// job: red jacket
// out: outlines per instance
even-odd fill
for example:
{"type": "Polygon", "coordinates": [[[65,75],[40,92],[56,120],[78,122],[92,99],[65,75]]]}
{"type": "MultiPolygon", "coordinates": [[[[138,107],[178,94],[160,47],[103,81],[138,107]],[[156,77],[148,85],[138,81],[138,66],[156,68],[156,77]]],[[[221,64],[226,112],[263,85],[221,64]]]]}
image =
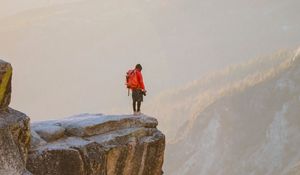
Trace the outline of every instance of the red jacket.
{"type": "Polygon", "coordinates": [[[140,70],[136,69],[135,68],[138,82],[138,85],[139,83],[138,88],[139,88],[143,90],[145,90],[145,87],[142,74],[140,70]]]}

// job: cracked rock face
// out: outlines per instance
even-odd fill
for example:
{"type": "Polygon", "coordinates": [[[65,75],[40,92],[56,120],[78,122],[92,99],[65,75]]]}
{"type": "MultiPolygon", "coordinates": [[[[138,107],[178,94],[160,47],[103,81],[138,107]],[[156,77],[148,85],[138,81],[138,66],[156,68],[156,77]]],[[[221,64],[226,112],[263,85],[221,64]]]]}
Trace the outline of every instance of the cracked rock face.
{"type": "Polygon", "coordinates": [[[160,175],[162,171],[162,167],[164,158],[165,141],[165,137],[160,131],[156,129],[157,124],[157,120],[153,118],[145,116],[133,117],[135,116],[113,116],[84,114],[57,121],[53,121],[33,123],[32,125],[35,141],[31,146],[27,167],[34,175],[160,175]]]}
{"type": "Polygon", "coordinates": [[[17,111],[11,109],[7,109],[7,111],[0,113],[0,175],[19,175],[23,174],[26,175],[30,175],[30,173],[26,171],[25,167],[27,159],[28,151],[30,144],[30,138],[29,119],[26,115],[17,111]]]}
{"type": "Polygon", "coordinates": [[[1,60],[0,61],[0,175],[28,175],[32,174],[25,169],[27,160],[30,143],[30,135],[29,118],[24,114],[8,107],[11,99],[11,88],[12,68],[10,64],[1,60]]]}
{"type": "Polygon", "coordinates": [[[25,170],[28,154],[28,150],[30,145],[30,137],[29,118],[24,114],[9,108],[7,110],[0,113],[0,175],[18,175],[25,174],[29,175],[30,173],[25,170]]]}

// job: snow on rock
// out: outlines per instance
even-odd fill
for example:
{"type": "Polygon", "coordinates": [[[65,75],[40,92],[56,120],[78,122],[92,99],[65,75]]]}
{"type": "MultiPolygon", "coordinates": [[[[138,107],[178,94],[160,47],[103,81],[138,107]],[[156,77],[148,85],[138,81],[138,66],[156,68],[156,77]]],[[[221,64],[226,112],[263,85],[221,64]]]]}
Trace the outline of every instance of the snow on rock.
{"type": "Polygon", "coordinates": [[[65,130],[63,127],[57,126],[53,124],[41,123],[33,123],[32,126],[32,130],[36,132],[40,137],[46,141],[51,141],[56,140],[64,136],[65,130]]]}

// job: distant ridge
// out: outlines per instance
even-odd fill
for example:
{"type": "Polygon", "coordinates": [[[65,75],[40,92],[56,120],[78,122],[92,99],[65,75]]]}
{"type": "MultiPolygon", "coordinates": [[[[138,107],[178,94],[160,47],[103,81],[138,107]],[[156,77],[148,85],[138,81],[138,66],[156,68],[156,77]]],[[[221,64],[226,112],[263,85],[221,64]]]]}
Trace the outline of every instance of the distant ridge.
{"type": "Polygon", "coordinates": [[[300,65],[299,49],[294,50],[283,50],[269,56],[256,59],[245,64],[234,66],[204,78],[180,89],[175,90],[159,97],[151,106],[161,114],[160,123],[164,124],[161,129],[167,131],[167,137],[174,139],[167,144],[166,162],[165,166],[167,172],[173,175],[208,175],[242,175],[299,175],[300,152],[298,148],[300,141],[300,117],[300,65]]]}
{"type": "Polygon", "coordinates": [[[246,89],[269,79],[283,72],[292,66],[291,60],[295,60],[298,54],[299,50],[288,50],[284,49],[270,55],[256,58],[243,64],[233,65],[223,70],[211,73],[196,81],[177,89],[162,94],[149,104],[151,106],[146,110],[150,113],[161,116],[161,121],[163,129],[164,129],[169,137],[176,140],[180,139],[185,132],[182,132],[182,129],[187,130],[193,122],[199,113],[219,99],[230,94],[240,92],[246,89]]]}

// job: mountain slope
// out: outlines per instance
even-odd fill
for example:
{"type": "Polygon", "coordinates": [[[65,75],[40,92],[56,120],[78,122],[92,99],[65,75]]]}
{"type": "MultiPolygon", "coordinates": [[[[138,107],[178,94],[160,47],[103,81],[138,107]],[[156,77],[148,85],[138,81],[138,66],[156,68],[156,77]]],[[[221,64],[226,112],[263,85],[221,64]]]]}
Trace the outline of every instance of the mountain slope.
{"type": "Polygon", "coordinates": [[[261,74],[259,80],[247,87],[234,89],[225,95],[211,103],[191,119],[186,134],[181,139],[174,143],[168,145],[166,167],[169,174],[179,175],[183,174],[188,175],[210,175],[225,174],[238,175],[242,174],[247,175],[297,175],[298,167],[300,160],[300,153],[298,149],[300,142],[300,121],[299,117],[300,111],[300,49],[293,52],[294,56],[285,57],[280,65],[273,65],[272,71],[267,71],[267,74],[261,74]]]}
{"type": "Polygon", "coordinates": [[[147,105],[147,112],[154,114],[152,115],[163,116],[160,118],[163,128],[169,137],[169,141],[175,139],[179,139],[182,133],[182,127],[185,128],[189,123],[191,124],[196,117],[200,113],[216,101],[225,96],[242,91],[247,88],[252,87],[259,83],[264,81],[269,78],[274,76],[283,71],[289,68],[291,60],[293,59],[295,54],[294,51],[282,50],[274,54],[268,56],[260,57],[243,64],[231,66],[224,70],[212,73],[181,88],[164,93],[147,105]]]}

